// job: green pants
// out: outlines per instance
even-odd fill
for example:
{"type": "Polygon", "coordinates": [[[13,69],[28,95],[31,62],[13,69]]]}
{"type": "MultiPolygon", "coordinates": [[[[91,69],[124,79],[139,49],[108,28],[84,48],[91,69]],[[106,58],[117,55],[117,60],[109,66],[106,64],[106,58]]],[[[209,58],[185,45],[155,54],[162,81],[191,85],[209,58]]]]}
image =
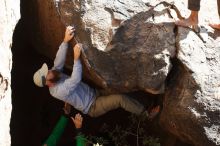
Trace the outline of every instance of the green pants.
{"type": "MultiPolygon", "coordinates": [[[[63,133],[68,121],[68,118],[64,116],[61,116],[59,120],[56,124],[52,132],[48,138],[44,143],[43,146],[56,146],[63,133]]],[[[78,135],[76,137],[76,146],[86,146],[86,139],[82,134],[78,133],[78,135]]]]}
{"type": "Polygon", "coordinates": [[[68,118],[64,117],[66,116],[61,116],[58,122],[56,123],[55,127],[52,132],[48,138],[44,143],[43,146],[56,146],[58,141],[59,141],[60,138],[63,133],[68,121],[68,118]]]}
{"type": "Polygon", "coordinates": [[[145,109],[144,106],[137,101],[129,97],[122,94],[114,94],[116,95],[102,96],[97,96],[96,99],[93,104],[92,104],[88,113],[91,117],[97,117],[102,115],[109,111],[119,108],[122,108],[127,111],[135,114],[140,115],[144,110],[145,109]]]}
{"type": "MultiPolygon", "coordinates": [[[[193,11],[199,11],[200,9],[200,0],[188,0],[188,9],[192,10],[193,11]]],[[[218,13],[220,17],[220,0],[217,0],[218,13]]]]}

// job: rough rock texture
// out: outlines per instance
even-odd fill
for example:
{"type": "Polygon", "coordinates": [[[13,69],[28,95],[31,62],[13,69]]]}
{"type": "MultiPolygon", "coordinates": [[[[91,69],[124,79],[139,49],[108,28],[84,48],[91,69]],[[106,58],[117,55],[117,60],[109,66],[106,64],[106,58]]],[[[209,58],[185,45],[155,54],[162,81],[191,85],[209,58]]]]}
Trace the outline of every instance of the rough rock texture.
{"type": "MultiPolygon", "coordinates": [[[[179,27],[177,34],[177,60],[174,61],[175,63],[173,71],[170,75],[167,89],[165,94],[164,107],[161,115],[160,124],[179,138],[199,146],[216,145],[220,145],[220,76],[219,72],[220,68],[220,36],[220,32],[215,31],[203,23],[209,19],[203,13],[200,17],[203,25],[199,34],[197,34],[189,29],[179,27]]],[[[217,17],[216,9],[213,9],[210,16],[216,18],[217,17]]],[[[205,3],[200,4],[204,10],[205,3]]],[[[209,6],[208,9],[211,9],[209,6]]]]}
{"type": "Polygon", "coordinates": [[[11,142],[9,125],[11,116],[11,112],[12,108],[11,103],[11,86],[10,88],[11,80],[11,75],[10,73],[12,65],[12,56],[11,51],[12,39],[13,31],[17,22],[20,17],[20,4],[19,0],[2,0],[0,3],[1,7],[0,12],[0,60],[0,128],[0,146],[10,146],[11,142]]]}
{"type": "MultiPolygon", "coordinates": [[[[171,57],[175,56],[175,47],[174,24],[170,22],[169,16],[166,10],[158,8],[158,12],[152,9],[147,12],[144,11],[150,9],[141,1],[134,1],[128,0],[124,2],[117,0],[112,1],[81,1],[80,3],[69,1],[62,1],[57,4],[57,9],[61,22],[66,25],[70,25],[74,24],[77,29],[77,39],[84,44],[83,60],[86,67],[86,77],[94,82],[99,86],[103,88],[107,88],[114,91],[126,92],[138,90],[143,90],[154,94],[163,93],[164,91],[164,82],[171,67],[170,58],[171,57]],[[168,23],[161,25],[162,20],[168,23]]],[[[39,8],[39,13],[44,13],[39,16],[39,23],[43,24],[48,24],[49,26],[44,25],[43,30],[40,28],[39,32],[44,32],[42,35],[45,41],[47,47],[50,43],[59,46],[54,38],[55,43],[51,43],[52,36],[47,39],[48,35],[52,35],[57,32],[49,25],[57,19],[51,20],[53,15],[45,22],[44,10],[42,10],[44,6],[40,5],[39,8]],[[44,33],[49,31],[53,34],[44,33]]],[[[72,58],[69,56],[68,63],[70,66],[72,58]]],[[[56,53],[57,49],[54,49],[50,56],[56,53]]],[[[47,51],[39,50],[47,55],[47,51]]],[[[53,5],[51,1],[48,5],[53,5]]],[[[51,13],[53,12],[48,12],[47,15],[51,13]]]]}
{"type": "MultiPolygon", "coordinates": [[[[177,45],[178,51],[177,60],[175,71],[171,74],[168,88],[165,94],[164,108],[161,117],[161,124],[168,129],[174,134],[183,139],[187,139],[193,142],[194,145],[202,146],[211,145],[219,145],[220,143],[220,76],[219,72],[220,68],[220,38],[215,38],[212,31],[208,30],[204,30],[209,36],[198,37],[194,32],[184,28],[179,28],[177,38],[177,45]],[[202,42],[206,40],[206,43],[202,42]]],[[[220,33],[216,34],[219,35],[220,33]]]]}
{"type": "Polygon", "coordinates": [[[102,79],[106,83],[108,88],[118,89],[119,91],[124,92],[132,91],[137,90],[142,90],[147,91],[154,94],[164,92],[163,84],[169,71],[171,67],[171,64],[169,59],[175,55],[175,44],[174,27],[173,23],[169,23],[169,18],[167,12],[165,11],[156,12],[153,8],[151,11],[138,13],[130,19],[122,23],[116,32],[112,39],[107,46],[108,51],[105,52],[99,51],[93,47],[86,50],[85,55],[87,58],[90,65],[95,71],[102,79]],[[168,23],[161,25],[161,19],[163,16],[163,20],[168,23]]]}
{"type": "MultiPolygon", "coordinates": [[[[36,27],[38,34],[36,35],[39,41],[34,41],[39,44],[38,51],[53,59],[56,53],[58,46],[62,40],[65,25],[75,25],[76,28],[77,40],[84,44],[84,49],[82,57],[84,66],[85,77],[101,87],[118,92],[128,92],[138,90],[143,90],[154,94],[163,93],[165,80],[167,79],[164,101],[164,105],[160,121],[162,127],[163,127],[184,141],[197,145],[215,145],[219,144],[220,122],[219,124],[220,115],[219,111],[220,107],[220,80],[219,76],[220,54],[219,48],[220,44],[219,33],[207,26],[203,27],[200,34],[197,34],[190,29],[184,28],[176,28],[171,21],[171,17],[176,19],[177,15],[175,11],[170,9],[170,5],[166,3],[157,5],[162,0],[148,0],[146,5],[141,1],[132,1],[128,0],[124,1],[117,0],[107,1],[62,1],[57,4],[57,10],[52,0],[48,1],[38,0],[36,7],[37,12],[36,27]],[[173,59],[173,65],[169,60],[173,59]],[[157,6],[153,8],[151,6],[157,6]],[[170,75],[169,73],[172,67],[170,75]]],[[[185,2],[175,0],[174,2],[181,12],[186,17],[187,7],[185,2]]],[[[205,22],[210,18],[206,16],[215,16],[217,11],[213,9],[209,14],[204,17],[201,22],[205,22]]],[[[202,2],[202,15],[206,14],[207,10],[203,8],[206,2],[202,2]]],[[[70,54],[67,60],[67,67],[72,64],[70,54]]],[[[210,5],[215,5],[211,1],[210,5]]],[[[208,10],[212,10],[209,6],[208,10]]]]}

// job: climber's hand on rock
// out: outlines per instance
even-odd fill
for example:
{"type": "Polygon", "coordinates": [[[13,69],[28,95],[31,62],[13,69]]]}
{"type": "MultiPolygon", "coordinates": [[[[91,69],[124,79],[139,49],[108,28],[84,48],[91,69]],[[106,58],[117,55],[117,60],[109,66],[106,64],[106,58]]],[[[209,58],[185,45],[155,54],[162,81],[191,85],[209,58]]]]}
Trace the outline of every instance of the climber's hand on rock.
{"type": "Polygon", "coordinates": [[[78,43],[74,46],[73,51],[74,49],[74,60],[78,60],[81,54],[82,44],[78,43]]]}
{"type": "Polygon", "coordinates": [[[71,26],[67,26],[66,29],[65,33],[64,42],[68,43],[66,42],[68,42],[73,38],[74,34],[75,28],[71,26]]]}

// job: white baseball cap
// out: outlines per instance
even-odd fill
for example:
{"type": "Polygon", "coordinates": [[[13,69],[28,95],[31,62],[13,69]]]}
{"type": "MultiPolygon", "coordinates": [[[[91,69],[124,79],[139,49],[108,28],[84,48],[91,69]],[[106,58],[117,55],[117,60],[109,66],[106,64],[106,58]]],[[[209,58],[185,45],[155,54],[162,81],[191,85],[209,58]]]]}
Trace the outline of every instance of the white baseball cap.
{"type": "Polygon", "coordinates": [[[48,73],[48,67],[46,63],[44,63],[40,69],[36,71],[33,77],[33,80],[36,85],[40,87],[43,87],[44,86],[46,81],[46,77],[48,73]]]}

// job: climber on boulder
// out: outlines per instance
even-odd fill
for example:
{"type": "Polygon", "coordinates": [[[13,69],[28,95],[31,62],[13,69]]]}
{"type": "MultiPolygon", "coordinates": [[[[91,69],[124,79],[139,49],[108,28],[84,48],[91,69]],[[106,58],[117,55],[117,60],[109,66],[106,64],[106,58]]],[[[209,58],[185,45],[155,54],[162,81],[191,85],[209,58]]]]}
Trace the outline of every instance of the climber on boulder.
{"type": "Polygon", "coordinates": [[[85,114],[87,114],[93,117],[97,117],[102,115],[111,110],[116,109],[120,107],[129,112],[133,113],[137,115],[146,115],[151,118],[155,117],[160,111],[160,106],[155,106],[149,113],[144,106],[137,101],[125,95],[121,94],[117,94],[105,96],[102,96],[99,91],[82,82],[82,65],[80,59],[82,44],[77,44],[73,47],[74,55],[73,53],[74,59],[74,63],[72,73],[70,77],[62,72],[64,65],[68,47],[68,42],[74,37],[74,33],[75,29],[69,25],[66,29],[64,39],[59,48],[54,61],[54,65],[51,70],[48,70],[48,66],[45,62],[40,69],[36,71],[33,77],[34,82],[38,87],[48,86],[51,95],[56,98],[63,101],[68,103],[78,110],[85,114]]]}

